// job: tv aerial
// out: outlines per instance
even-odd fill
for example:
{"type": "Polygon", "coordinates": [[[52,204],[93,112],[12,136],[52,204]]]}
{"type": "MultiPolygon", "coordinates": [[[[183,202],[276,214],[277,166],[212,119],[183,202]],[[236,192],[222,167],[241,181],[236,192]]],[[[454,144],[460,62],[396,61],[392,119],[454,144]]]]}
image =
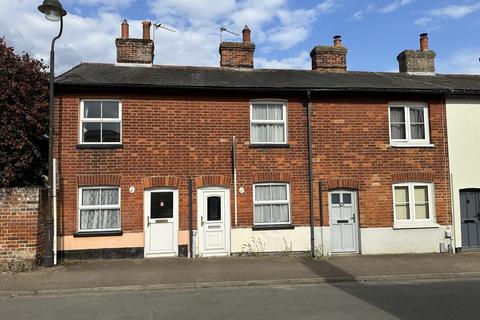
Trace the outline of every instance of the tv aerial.
{"type": "Polygon", "coordinates": [[[154,23],[153,24],[153,42],[155,42],[155,30],[156,32],[160,28],[170,32],[176,32],[173,28],[169,27],[166,26],[160,23],[156,22],[154,23]]]}
{"type": "Polygon", "coordinates": [[[222,26],[221,28],[220,26],[220,42],[224,41],[223,40],[223,32],[226,32],[234,35],[238,37],[240,35],[236,33],[227,29],[226,26],[222,26]]]}

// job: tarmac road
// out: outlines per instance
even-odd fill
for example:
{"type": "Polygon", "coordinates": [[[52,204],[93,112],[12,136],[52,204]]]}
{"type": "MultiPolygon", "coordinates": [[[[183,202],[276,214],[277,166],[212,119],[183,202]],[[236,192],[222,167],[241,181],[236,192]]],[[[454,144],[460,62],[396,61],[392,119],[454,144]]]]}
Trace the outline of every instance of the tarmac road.
{"type": "Polygon", "coordinates": [[[140,291],[83,292],[67,294],[0,297],[0,319],[10,320],[19,319],[199,319],[354,319],[480,319],[480,279],[462,280],[390,282],[379,281],[362,283],[354,282],[280,286],[214,288],[140,291]]]}

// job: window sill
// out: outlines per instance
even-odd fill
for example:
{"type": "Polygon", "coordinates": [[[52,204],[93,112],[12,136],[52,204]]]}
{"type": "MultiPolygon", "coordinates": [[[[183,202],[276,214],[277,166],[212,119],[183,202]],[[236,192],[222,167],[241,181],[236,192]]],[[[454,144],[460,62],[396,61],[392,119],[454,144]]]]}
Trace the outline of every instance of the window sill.
{"type": "Polygon", "coordinates": [[[290,148],[290,145],[288,144],[254,144],[254,143],[249,145],[249,148],[290,148]]]}
{"type": "Polygon", "coordinates": [[[123,144],[119,143],[120,144],[78,144],[76,145],[76,149],[123,149],[123,144]]]}
{"type": "Polygon", "coordinates": [[[94,237],[113,236],[121,236],[123,235],[123,231],[121,230],[114,230],[112,231],[85,231],[81,232],[81,231],[77,232],[72,236],[76,237],[94,237]]]}
{"type": "Polygon", "coordinates": [[[390,147],[395,148],[433,148],[434,146],[434,144],[430,144],[412,143],[397,143],[391,142],[390,145],[390,147]]]}
{"type": "Polygon", "coordinates": [[[426,223],[422,224],[394,224],[393,228],[394,230],[411,229],[428,229],[439,228],[440,226],[439,224],[433,223],[426,223]]]}
{"type": "Polygon", "coordinates": [[[273,230],[291,230],[295,228],[295,226],[290,224],[287,224],[283,225],[257,225],[252,227],[252,231],[256,231],[273,230]]]}

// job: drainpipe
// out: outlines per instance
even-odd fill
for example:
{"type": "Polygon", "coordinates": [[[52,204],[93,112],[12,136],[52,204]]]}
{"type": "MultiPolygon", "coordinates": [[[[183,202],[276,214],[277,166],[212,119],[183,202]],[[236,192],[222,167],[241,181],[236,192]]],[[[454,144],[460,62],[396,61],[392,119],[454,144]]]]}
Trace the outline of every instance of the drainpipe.
{"type": "Polygon", "coordinates": [[[193,212],[192,208],[193,198],[193,186],[192,179],[193,178],[189,177],[188,185],[189,199],[189,257],[191,258],[195,257],[193,255],[193,212]]]}
{"type": "Polygon", "coordinates": [[[323,184],[321,180],[319,183],[319,198],[320,218],[320,227],[321,253],[323,257],[325,254],[324,247],[324,243],[323,228],[324,224],[323,205],[323,184]]]}
{"type": "Polygon", "coordinates": [[[314,222],[315,224],[314,215],[314,196],[313,191],[314,187],[313,182],[312,144],[311,114],[312,106],[310,91],[306,91],[307,99],[307,129],[308,151],[308,159],[309,181],[309,191],[310,213],[310,233],[311,255],[313,257],[315,257],[315,245],[314,222]]]}

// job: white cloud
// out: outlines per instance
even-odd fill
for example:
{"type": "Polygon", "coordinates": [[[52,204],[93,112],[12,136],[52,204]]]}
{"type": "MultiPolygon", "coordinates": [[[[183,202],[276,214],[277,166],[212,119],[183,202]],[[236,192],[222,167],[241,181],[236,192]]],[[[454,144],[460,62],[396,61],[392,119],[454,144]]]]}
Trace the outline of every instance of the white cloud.
{"type": "Polygon", "coordinates": [[[437,61],[437,68],[439,73],[445,73],[468,74],[480,74],[480,64],[479,60],[480,54],[480,47],[475,48],[468,48],[462,49],[454,53],[445,60],[441,60],[437,61]]]}
{"type": "MultiPolygon", "coordinates": [[[[155,54],[155,63],[164,64],[218,66],[219,27],[226,25],[230,30],[240,33],[246,23],[252,31],[252,39],[257,44],[256,57],[256,66],[306,67],[309,62],[308,55],[303,54],[280,60],[268,60],[261,56],[271,50],[281,50],[291,48],[307,38],[318,15],[332,12],[337,6],[333,0],[325,0],[312,7],[292,9],[286,0],[219,0],[194,1],[188,0],[147,0],[144,19],[150,19],[174,27],[178,32],[172,33],[160,29],[155,32],[156,49],[155,54]]],[[[57,74],[65,71],[81,62],[101,62],[114,63],[116,54],[115,41],[120,32],[120,24],[123,19],[122,11],[128,12],[129,6],[133,6],[136,0],[62,0],[64,6],[69,12],[65,19],[64,35],[56,42],[56,68],[57,74]]],[[[0,10],[0,37],[5,36],[7,44],[14,47],[17,52],[27,51],[35,58],[44,59],[47,64],[51,40],[58,32],[59,24],[46,21],[31,0],[16,0],[14,1],[2,1],[2,10],[0,10]]],[[[141,33],[141,22],[129,20],[131,37],[139,37],[141,33]]],[[[239,41],[240,37],[224,34],[225,40],[239,41]]]]}
{"type": "Polygon", "coordinates": [[[255,61],[256,67],[262,68],[275,69],[311,69],[311,59],[308,52],[304,51],[299,54],[295,56],[281,59],[275,59],[257,58],[255,61]]]}
{"type": "Polygon", "coordinates": [[[430,10],[425,16],[420,18],[415,21],[415,25],[416,24],[420,26],[425,26],[431,22],[435,19],[448,18],[454,19],[458,19],[462,18],[479,10],[480,8],[480,3],[475,4],[467,5],[450,5],[443,7],[430,10]]]}
{"type": "Polygon", "coordinates": [[[411,3],[413,1],[411,0],[396,0],[392,2],[383,7],[382,7],[378,10],[382,13],[390,13],[394,11],[395,11],[401,7],[411,3]]]}

